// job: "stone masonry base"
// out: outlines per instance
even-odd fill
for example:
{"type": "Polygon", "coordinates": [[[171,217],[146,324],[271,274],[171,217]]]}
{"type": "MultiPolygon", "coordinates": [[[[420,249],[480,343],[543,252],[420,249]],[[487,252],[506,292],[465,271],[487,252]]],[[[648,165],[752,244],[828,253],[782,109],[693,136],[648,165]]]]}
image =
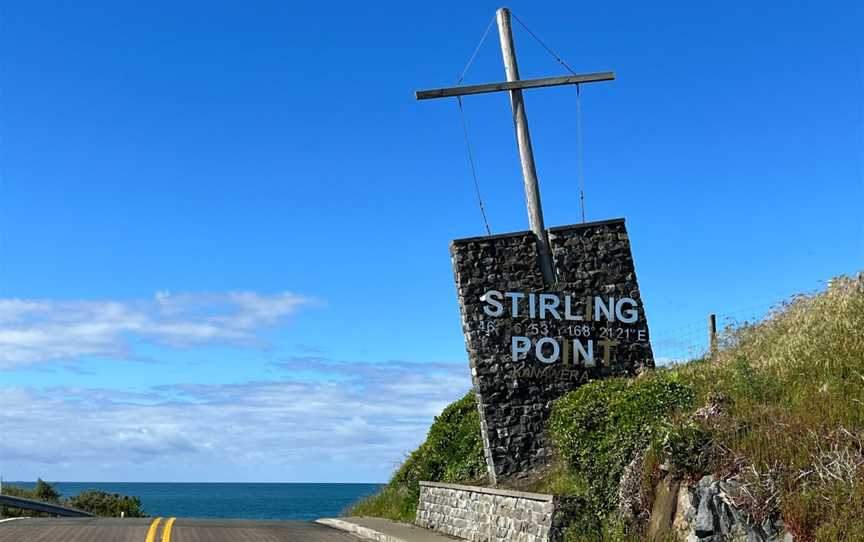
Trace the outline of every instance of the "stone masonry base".
{"type": "Polygon", "coordinates": [[[569,499],[550,495],[452,484],[420,482],[420,495],[415,523],[421,527],[438,531],[453,536],[477,542],[560,542],[563,538],[563,530],[572,512],[572,505],[569,499]]]}

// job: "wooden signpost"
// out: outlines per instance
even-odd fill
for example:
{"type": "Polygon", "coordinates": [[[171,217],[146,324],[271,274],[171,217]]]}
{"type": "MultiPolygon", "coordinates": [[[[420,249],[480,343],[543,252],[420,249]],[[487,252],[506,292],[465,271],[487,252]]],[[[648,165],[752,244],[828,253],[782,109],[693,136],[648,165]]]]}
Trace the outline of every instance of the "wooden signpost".
{"type": "Polygon", "coordinates": [[[555,275],[549,251],[549,242],[544,223],[540,193],[522,89],[587,83],[614,80],[614,72],[609,72],[525,80],[520,80],[515,48],[512,33],[510,9],[501,8],[496,11],[496,19],[499,32],[499,38],[507,81],[498,83],[437,89],[416,92],[416,98],[420,100],[504,91],[509,93],[523,178],[530,227],[537,237],[538,243],[538,258],[544,280],[549,286],[555,282],[555,275]]]}
{"type": "Polygon", "coordinates": [[[526,89],[614,80],[612,72],[520,80],[508,9],[498,9],[496,17],[506,76],[505,82],[418,91],[416,97],[421,100],[505,91],[509,94],[521,164],[530,231],[453,240],[450,249],[475,394],[477,400],[490,483],[510,483],[548,466],[552,448],[545,425],[555,399],[593,379],[634,374],[642,367],[653,367],[653,356],[624,219],[615,219],[547,229],[544,222],[538,181],[522,91],[526,89]]]}

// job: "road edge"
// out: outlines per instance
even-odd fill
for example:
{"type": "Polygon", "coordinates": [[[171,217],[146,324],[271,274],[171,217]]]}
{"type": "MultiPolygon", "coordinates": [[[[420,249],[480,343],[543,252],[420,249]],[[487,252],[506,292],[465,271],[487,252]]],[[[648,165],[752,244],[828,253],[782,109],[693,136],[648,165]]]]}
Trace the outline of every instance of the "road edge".
{"type": "Polygon", "coordinates": [[[346,521],[334,518],[321,518],[314,521],[317,523],[333,528],[353,534],[365,540],[372,540],[378,542],[410,542],[402,538],[385,534],[370,528],[346,521]]]}

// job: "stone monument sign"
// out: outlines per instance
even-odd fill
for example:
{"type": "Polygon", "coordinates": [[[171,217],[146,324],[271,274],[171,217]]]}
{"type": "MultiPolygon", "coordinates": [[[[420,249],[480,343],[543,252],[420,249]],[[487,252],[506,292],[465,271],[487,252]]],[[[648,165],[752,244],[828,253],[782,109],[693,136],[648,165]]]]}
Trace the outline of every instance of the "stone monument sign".
{"type": "MultiPolygon", "coordinates": [[[[545,425],[554,399],[592,379],[633,373],[641,366],[653,366],[653,357],[624,219],[585,223],[584,192],[579,188],[583,224],[546,229],[522,90],[572,85],[577,89],[577,120],[580,85],[615,80],[612,72],[578,74],[542,43],[570,75],[522,80],[519,75],[509,9],[501,8],[495,13],[507,81],[416,91],[418,100],[456,97],[461,113],[463,96],[501,92],[509,93],[531,231],[462,239],[451,242],[451,252],[474,388],[477,396],[487,464],[492,484],[525,476],[548,463],[551,449],[545,425]]],[[[461,83],[488,32],[488,27],[457,84],[461,83]]],[[[475,186],[487,232],[491,234],[474,174],[475,186]]],[[[469,162],[474,166],[469,144],[469,162]]]]}
{"type": "Polygon", "coordinates": [[[545,426],[553,401],[591,379],[632,374],[640,367],[653,367],[653,355],[624,220],[619,219],[554,228],[547,230],[555,280],[548,285],[539,266],[536,235],[530,231],[456,240],[450,246],[473,385],[477,396],[485,454],[492,484],[524,476],[548,464],[551,449],[545,426]]]}

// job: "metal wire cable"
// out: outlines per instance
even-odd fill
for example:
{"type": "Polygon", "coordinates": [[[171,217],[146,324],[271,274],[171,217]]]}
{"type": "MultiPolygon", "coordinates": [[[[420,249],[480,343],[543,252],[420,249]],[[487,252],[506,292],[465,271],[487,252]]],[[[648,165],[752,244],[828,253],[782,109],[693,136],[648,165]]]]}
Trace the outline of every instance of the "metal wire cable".
{"type": "Polygon", "coordinates": [[[457,86],[463,82],[464,78],[474,61],[480,49],[484,43],[489,32],[496,20],[494,14],[482,35],[480,40],[473,52],[462,72],[456,82],[457,86]]]}
{"type": "MultiPolygon", "coordinates": [[[[584,162],[581,107],[581,87],[577,82],[576,86],[577,100],[577,157],[578,163],[577,170],[579,189],[579,195],[582,223],[586,222],[584,195],[585,182],[584,177],[584,162]]],[[[548,52],[559,64],[573,75],[577,75],[575,71],[553,50],[534,33],[516,14],[511,11],[512,16],[529,35],[537,41],[540,46],[548,52]]]]}
{"type": "Polygon", "coordinates": [[[581,89],[578,83],[576,85],[576,92],[577,96],[576,105],[577,112],[576,116],[577,132],[577,154],[578,166],[577,170],[579,186],[579,193],[581,213],[582,222],[586,223],[586,216],[584,198],[584,187],[585,189],[584,172],[583,139],[582,130],[581,99],[581,89]]]}
{"type": "Polygon", "coordinates": [[[556,53],[548,46],[532,31],[527,26],[516,14],[511,11],[512,16],[549,54],[554,57],[555,60],[573,75],[577,75],[575,71],[556,53]]]}
{"type": "MultiPolygon", "coordinates": [[[[481,215],[487,235],[491,235],[491,230],[486,213],[480,190],[478,177],[471,144],[461,96],[456,96],[462,129],[466,145],[467,154],[472,176],[476,195],[481,215]]],[[[483,33],[480,40],[474,50],[462,72],[456,82],[457,86],[461,84],[477,56],[487,37],[491,28],[495,22],[495,16],[493,16],[483,33]]]]}
{"type": "Polygon", "coordinates": [[[487,235],[491,235],[491,228],[490,228],[481,194],[471,145],[461,96],[457,96],[457,100],[461,123],[466,144],[467,153],[470,167],[474,183],[475,191],[478,202],[481,215],[483,220],[487,235]]]}

